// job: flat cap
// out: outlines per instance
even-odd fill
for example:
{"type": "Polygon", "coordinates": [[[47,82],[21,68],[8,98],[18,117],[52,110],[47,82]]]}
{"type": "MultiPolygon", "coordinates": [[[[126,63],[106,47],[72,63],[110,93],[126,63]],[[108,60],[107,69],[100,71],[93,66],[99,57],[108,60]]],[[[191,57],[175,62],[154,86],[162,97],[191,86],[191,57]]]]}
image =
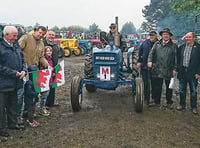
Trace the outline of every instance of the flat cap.
{"type": "Polygon", "coordinates": [[[157,35],[157,32],[155,31],[150,31],[149,33],[150,37],[152,35],[157,35]]]}

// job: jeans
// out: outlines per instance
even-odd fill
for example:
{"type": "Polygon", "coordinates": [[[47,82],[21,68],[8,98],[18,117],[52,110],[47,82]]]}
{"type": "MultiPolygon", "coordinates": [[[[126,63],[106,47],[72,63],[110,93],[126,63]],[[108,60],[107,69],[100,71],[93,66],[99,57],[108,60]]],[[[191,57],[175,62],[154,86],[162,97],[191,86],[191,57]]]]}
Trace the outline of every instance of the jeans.
{"type": "Polygon", "coordinates": [[[186,78],[184,79],[179,79],[179,86],[180,100],[180,104],[184,109],[186,106],[186,97],[187,87],[187,83],[189,83],[190,91],[190,101],[191,109],[197,108],[197,88],[196,90],[198,82],[197,79],[194,78],[190,79],[186,78]]]}
{"type": "Polygon", "coordinates": [[[53,106],[55,101],[55,88],[50,88],[50,91],[46,101],[46,106],[53,106]]]}
{"type": "Polygon", "coordinates": [[[23,114],[27,114],[28,113],[27,108],[27,106],[24,102],[24,87],[23,87],[17,90],[18,103],[18,106],[17,117],[21,117],[22,115],[22,108],[23,110],[23,114]],[[23,103],[24,105],[24,110],[23,107],[23,103]]]}
{"type": "Polygon", "coordinates": [[[41,96],[40,100],[41,98],[40,104],[40,108],[41,108],[45,107],[47,98],[49,94],[50,91],[48,90],[49,91],[41,92],[41,96]]]}
{"type": "Polygon", "coordinates": [[[35,108],[35,104],[30,104],[32,105],[27,105],[28,112],[27,116],[28,114],[28,120],[31,122],[33,122],[34,118],[35,108]]]}

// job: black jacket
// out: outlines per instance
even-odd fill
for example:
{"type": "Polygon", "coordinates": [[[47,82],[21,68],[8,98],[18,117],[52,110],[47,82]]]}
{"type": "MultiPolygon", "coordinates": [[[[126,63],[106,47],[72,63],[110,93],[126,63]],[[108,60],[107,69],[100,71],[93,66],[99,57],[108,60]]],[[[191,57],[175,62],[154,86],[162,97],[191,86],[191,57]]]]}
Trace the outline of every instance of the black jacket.
{"type": "MultiPolygon", "coordinates": [[[[120,35],[120,47],[119,48],[123,51],[127,46],[125,41],[121,34],[120,35]]],[[[114,43],[114,34],[111,33],[113,32],[109,32],[107,35],[107,40],[109,43],[112,42],[114,43]]]]}
{"type": "Polygon", "coordinates": [[[20,83],[23,81],[18,78],[20,77],[16,77],[16,74],[17,72],[26,71],[26,68],[24,60],[23,54],[17,42],[14,43],[12,48],[5,40],[1,40],[3,41],[0,41],[0,92],[12,91],[19,88],[20,83]]]}
{"type": "Polygon", "coordinates": [[[53,65],[54,67],[58,64],[58,60],[59,56],[58,58],[60,48],[59,45],[53,42],[47,41],[49,40],[45,39],[43,41],[45,46],[51,46],[52,48],[52,57],[53,65]]]}
{"type": "Polygon", "coordinates": [[[184,76],[187,76],[187,78],[194,78],[195,74],[200,74],[200,44],[199,44],[195,42],[194,44],[191,52],[189,64],[186,75],[185,75],[182,74],[184,74],[183,69],[184,71],[183,64],[183,57],[186,44],[181,45],[178,49],[177,55],[178,63],[178,77],[179,79],[184,78],[186,77],[184,76]]]}

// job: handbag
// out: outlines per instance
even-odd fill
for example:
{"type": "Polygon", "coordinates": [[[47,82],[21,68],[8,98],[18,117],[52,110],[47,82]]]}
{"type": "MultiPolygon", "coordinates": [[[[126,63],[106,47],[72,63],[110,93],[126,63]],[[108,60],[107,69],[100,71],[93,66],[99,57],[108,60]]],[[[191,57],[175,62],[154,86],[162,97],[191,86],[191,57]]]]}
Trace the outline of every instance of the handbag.
{"type": "Polygon", "coordinates": [[[175,91],[178,87],[177,77],[176,79],[176,77],[172,77],[170,80],[169,87],[171,89],[175,89],[175,91]]]}

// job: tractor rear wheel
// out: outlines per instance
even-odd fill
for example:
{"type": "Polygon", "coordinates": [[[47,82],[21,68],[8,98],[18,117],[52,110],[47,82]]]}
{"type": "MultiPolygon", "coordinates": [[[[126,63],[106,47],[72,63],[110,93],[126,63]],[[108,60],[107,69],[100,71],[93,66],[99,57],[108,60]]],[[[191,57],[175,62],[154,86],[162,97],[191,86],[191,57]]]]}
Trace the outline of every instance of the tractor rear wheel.
{"type": "Polygon", "coordinates": [[[139,72],[137,68],[138,52],[133,52],[132,55],[132,78],[135,78],[139,76],[139,72]]]}
{"type": "Polygon", "coordinates": [[[86,78],[94,78],[93,67],[92,58],[92,54],[87,54],[85,57],[85,61],[84,74],[86,78]]]}
{"type": "MultiPolygon", "coordinates": [[[[87,54],[85,58],[85,65],[84,70],[85,78],[89,79],[94,78],[93,67],[92,58],[92,54],[87,54]]],[[[89,92],[95,92],[96,90],[96,89],[95,85],[89,84],[84,85],[86,86],[86,90],[89,92]]]]}
{"type": "Polygon", "coordinates": [[[81,49],[77,48],[78,49],[74,49],[73,52],[75,56],[80,56],[81,54],[81,49]]]}
{"type": "Polygon", "coordinates": [[[71,52],[72,52],[70,48],[69,47],[65,47],[64,50],[64,56],[66,57],[70,57],[71,56],[71,52]]]}
{"type": "Polygon", "coordinates": [[[82,93],[80,93],[81,82],[81,78],[78,76],[74,76],[76,77],[73,77],[71,84],[71,103],[73,111],[76,112],[80,110],[81,110],[82,98],[82,93]]]}
{"type": "Polygon", "coordinates": [[[135,108],[135,110],[138,114],[139,113],[143,111],[144,97],[144,86],[142,78],[139,78],[139,77],[135,79],[136,87],[136,91],[134,95],[133,96],[135,108]]]}

